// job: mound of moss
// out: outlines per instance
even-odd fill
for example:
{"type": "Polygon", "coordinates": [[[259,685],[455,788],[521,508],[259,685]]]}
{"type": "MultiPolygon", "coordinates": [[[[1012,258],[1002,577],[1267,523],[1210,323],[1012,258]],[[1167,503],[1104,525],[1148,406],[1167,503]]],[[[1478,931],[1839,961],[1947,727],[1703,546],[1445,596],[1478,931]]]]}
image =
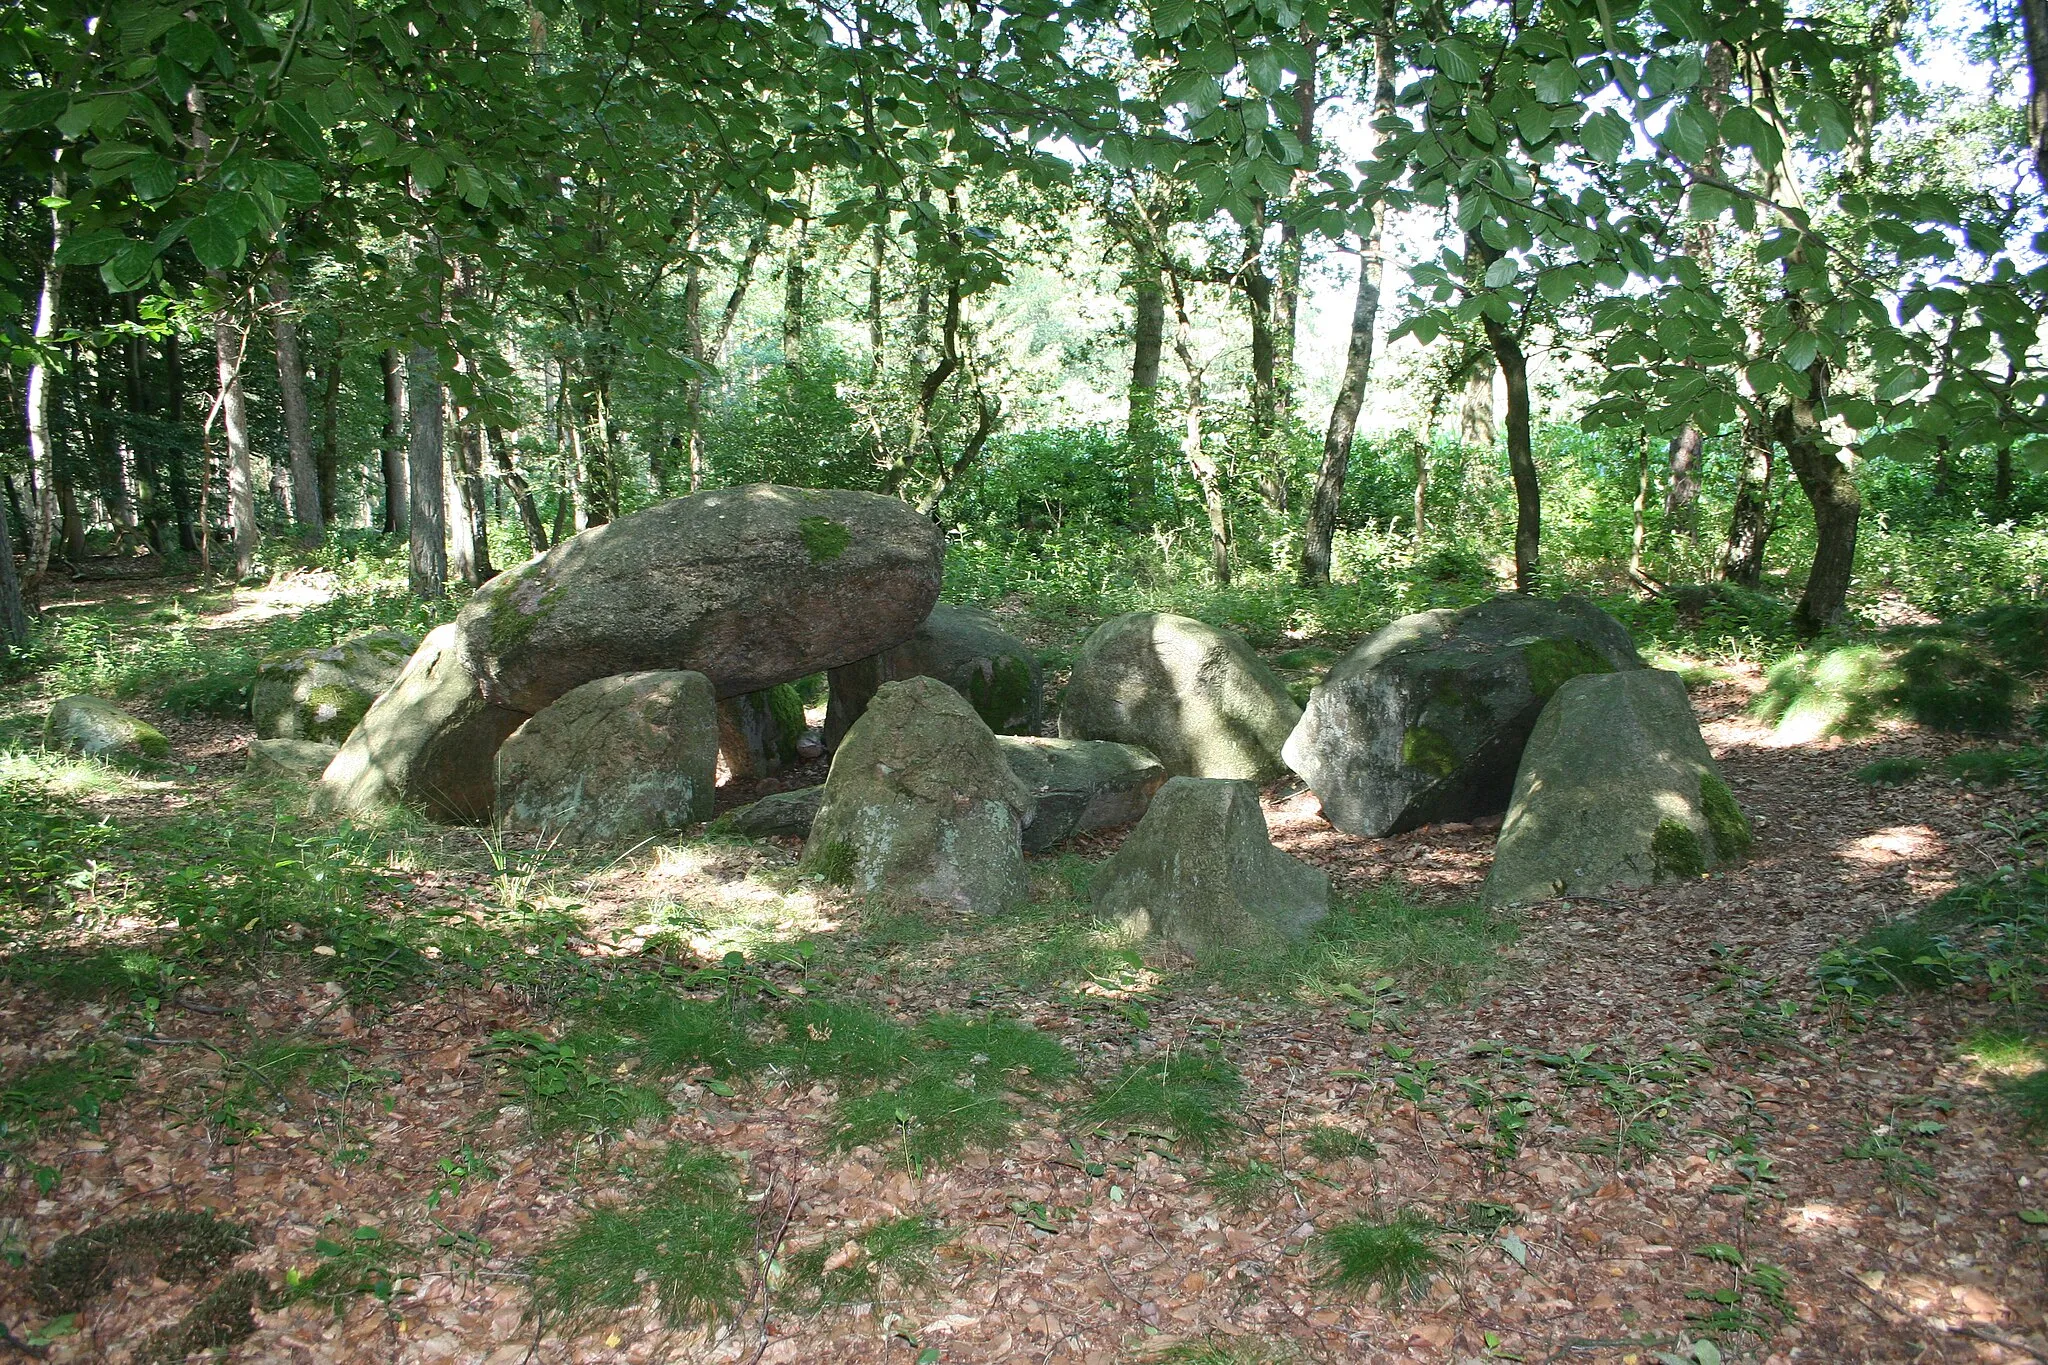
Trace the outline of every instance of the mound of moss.
{"type": "Polygon", "coordinates": [[[1864,735],[1883,719],[1899,716],[1937,730],[1993,734],[2012,728],[2023,693],[2022,677],[2048,667],[2047,611],[2029,607],[2003,607],[1950,624],[1890,631],[1872,641],[1799,652],[1771,668],[1753,711],[1792,738],[1864,735]]]}
{"type": "Polygon", "coordinates": [[[154,1275],[172,1283],[198,1283],[238,1255],[255,1247],[246,1228],[204,1211],[176,1212],[166,1211],[121,1220],[62,1238],[32,1272],[29,1290],[39,1305],[51,1313],[78,1312],[122,1277],[154,1275]]]}

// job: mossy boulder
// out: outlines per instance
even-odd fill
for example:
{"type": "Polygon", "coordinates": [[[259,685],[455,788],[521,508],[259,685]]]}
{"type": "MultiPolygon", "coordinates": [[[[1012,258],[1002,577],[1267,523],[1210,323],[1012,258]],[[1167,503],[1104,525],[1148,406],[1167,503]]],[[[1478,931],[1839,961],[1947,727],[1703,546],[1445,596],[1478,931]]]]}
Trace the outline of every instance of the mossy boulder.
{"type": "Polygon", "coordinates": [[[1161,786],[1143,817],[1108,864],[1093,878],[1096,912],[1130,931],[1167,939],[1197,958],[1229,954],[1273,954],[1302,937],[1329,912],[1328,875],[1272,846],[1256,788],[1246,781],[1175,776],[1161,786]]]}
{"type": "Polygon", "coordinates": [[[1011,770],[988,725],[964,698],[936,678],[919,677],[883,684],[836,752],[805,848],[804,863],[828,879],[857,890],[980,912],[995,912],[1022,901],[1028,890],[1022,855],[1022,829],[1035,810],[1031,793],[1011,770]]]}
{"type": "Polygon", "coordinates": [[[824,733],[827,748],[835,748],[882,683],[921,676],[939,679],[967,699],[997,734],[1035,734],[1044,720],[1042,666],[1034,650],[1004,630],[995,616],[977,607],[942,604],[935,607],[908,640],[878,655],[830,671],[830,693],[824,733]]]}
{"type": "Polygon", "coordinates": [[[712,815],[719,747],[718,711],[709,679],[691,671],[651,671],[597,680],[577,687],[518,727],[496,754],[496,808],[499,825],[508,830],[534,831],[568,845],[646,838],[708,820],[712,815]]]}
{"type": "Polygon", "coordinates": [[[876,654],[908,639],[938,598],[944,535],[933,522],[899,499],[876,494],[758,484],[699,493],[661,503],[577,535],[491,580],[457,616],[462,659],[490,703],[533,714],[586,681],[649,670],[683,669],[703,673],[721,698],[750,693],[876,654]]]}
{"type": "Polygon", "coordinates": [[[1035,812],[1023,832],[1024,848],[1040,852],[1079,834],[1129,825],[1141,818],[1168,776],[1163,765],[1148,750],[1125,744],[1025,736],[1000,736],[996,741],[1011,769],[1032,793],[1035,812]]]}
{"type": "Polygon", "coordinates": [[[1681,675],[1663,670],[1640,669],[1571,679],[1561,686],[1543,711],[1527,743],[1485,891],[1487,904],[1508,905],[1568,894],[1595,895],[1609,889],[1695,878],[1747,855],[1752,831],[1702,739],[1681,675]]]}
{"type": "Polygon", "coordinates": [[[1131,612],[1102,623],[1081,646],[1060,706],[1059,735],[1066,739],[1111,741],[1146,748],[1174,775],[1263,781],[1285,773],[1282,749],[1302,713],[1280,678],[1235,634],[1180,615],[1131,612]]]}
{"type": "Polygon", "coordinates": [[[261,662],[251,696],[250,709],[259,738],[305,740],[337,744],[345,740],[376,700],[399,677],[417,643],[398,632],[375,632],[327,646],[276,655],[261,662]]]}
{"type": "Polygon", "coordinates": [[[295,739],[257,739],[251,743],[245,762],[245,774],[256,779],[291,781],[312,781],[321,775],[338,751],[338,745],[295,739]]]}
{"type": "Polygon", "coordinates": [[[720,818],[720,825],[745,838],[785,837],[807,837],[824,800],[824,785],[773,793],[745,806],[736,808],[720,818]]]}
{"type": "Polygon", "coordinates": [[[451,623],[431,631],[389,689],[375,702],[338,751],[312,792],[314,812],[377,817],[404,806],[417,809],[435,819],[453,823],[487,823],[495,807],[494,759],[501,744],[527,718],[525,713],[487,702],[458,650],[458,625],[451,623]]]}
{"type": "Polygon", "coordinates": [[[730,773],[736,778],[754,779],[772,776],[799,763],[799,744],[807,729],[803,703],[795,686],[785,683],[766,690],[725,698],[717,703],[720,737],[720,752],[730,773]]]}
{"type": "Polygon", "coordinates": [[[1506,809],[1524,746],[1546,702],[1572,677],[1643,668],[1625,627],[1584,598],[1545,599],[1505,594],[1471,608],[1433,610],[1401,618],[1367,639],[1338,662],[1316,688],[1285,746],[1286,762],[1312,786],[1330,823],[1349,833],[1379,837],[1440,821],[1466,820],[1506,809]]]}
{"type": "Polygon", "coordinates": [[[62,698],[51,707],[42,733],[45,749],[66,751],[90,757],[166,758],[171,750],[165,736],[154,727],[102,699],[84,693],[62,698]]]}

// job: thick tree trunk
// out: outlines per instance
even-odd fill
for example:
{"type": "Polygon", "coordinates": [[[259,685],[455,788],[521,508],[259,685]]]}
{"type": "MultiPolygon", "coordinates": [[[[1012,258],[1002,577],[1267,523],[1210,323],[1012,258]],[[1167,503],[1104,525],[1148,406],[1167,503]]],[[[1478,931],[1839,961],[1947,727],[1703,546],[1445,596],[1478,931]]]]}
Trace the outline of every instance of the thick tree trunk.
{"type": "MultiPolygon", "coordinates": [[[[29,529],[28,579],[31,596],[48,565],[56,529],[55,480],[56,454],[49,425],[51,370],[47,353],[57,327],[62,297],[63,267],[57,259],[64,242],[62,219],[52,210],[51,255],[45,264],[33,331],[36,350],[27,376],[25,414],[30,460],[31,492],[35,510],[29,529]]],[[[64,197],[66,178],[60,174],[52,176],[51,197],[64,197]]]]}
{"type": "Polygon", "coordinates": [[[384,534],[404,533],[408,524],[407,499],[408,472],[403,437],[406,427],[406,392],[398,352],[387,346],[380,355],[385,404],[385,419],[382,431],[381,467],[384,496],[382,530],[384,534]]]}
{"type": "Polygon", "coordinates": [[[1158,387],[1165,340],[1166,296],[1156,265],[1144,263],[1137,269],[1133,291],[1133,356],[1129,386],[1126,439],[1134,447],[1147,451],[1156,440],[1158,387]]]}
{"type": "Polygon", "coordinates": [[[218,384],[218,409],[228,453],[229,508],[236,580],[246,579],[254,572],[258,536],[256,500],[246,405],[240,375],[246,336],[223,311],[214,320],[218,384]]]}
{"type": "Polygon", "coordinates": [[[342,337],[337,323],[336,334],[321,374],[321,385],[323,400],[318,444],[316,450],[316,468],[321,510],[324,520],[331,523],[338,517],[338,478],[339,472],[338,417],[340,402],[343,359],[342,337]]]}
{"type": "Polygon", "coordinates": [[[500,478],[510,492],[533,551],[539,553],[549,548],[549,537],[529,485],[514,463],[503,432],[495,426],[487,426],[485,430],[486,439],[500,478]]]}
{"type": "Polygon", "coordinates": [[[54,478],[60,526],[65,548],[65,558],[74,567],[82,564],[89,554],[83,519],[80,514],[75,487],[72,478],[60,466],[54,478]]]}
{"type": "Polygon", "coordinates": [[[1481,363],[1469,372],[1465,380],[1460,410],[1459,435],[1460,443],[1468,449],[1490,452],[1497,442],[1493,397],[1494,365],[1481,363]]]}
{"type": "Polygon", "coordinates": [[[1813,637],[1837,623],[1845,612],[1860,521],[1860,496],[1849,464],[1823,433],[1818,404],[1825,403],[1828,379],[1827,362],[1818,359],[1808,371],[1809,397],[1790,400],[1776,414],[1776,435],[1811,505],[1816,525],[1816,554],[1794,617],[1794,627],[1802,636],[1813,637]]]}
{"type": "Polygon", "coordinates": [[[2037,172],[2044,189],[2048,189],[2048,0],[2020,0],[2030,81],[2028,112],[2028,126],[2037,172]]]}
{"type": "Polygon", "coordinates": [[[306,391],[306,371],[301,349],[297,319],[291,310],[291,293],[288,279],[281,273],[271,276],[269,287],[276,309],[272,317],[276,361],[289,457],[291,513],[306,544],[316,546],[324,542],[325,522],[321,506],[318,470],[314,450],[310,408],[306,391]]]}
{"type": "Polygon", "coordinates": [[[448,561],[446,544],[443,431],[443,387],[439,380],[438,359],[431,347],[416,343],[407,354],[408,403],[410,426],[407,463],[409,540],[409,587],[414,596],[430,600],[445,597],[448,561]]]}
{"type": "MultiPolygon", "coordinates": [[[[200,538],[192,499],[183,440],[177,440],[165,452],[165,475],[176,520],[180,550],[190,554],[200,550],[200,538]]],[[[181,433],[186,429],[185,394],[182,355],[177,333],[173,330],[164,337],[165,391],[165,420],[171,431],[181,433]]]]}
{"type": "Polygon", "coordinates": [[[1506,327],[1486,317],[1485,328],[1505,382],[1508,460],[1516,496],[1517,514],[1515,541],[1516,591],[1530,594],[1537,590],[1540,546],[1540,491],[1533,451],[1532,418],[1526,358],[1519,339],[1506,327]]]}
{"type": "Polygon", "coordinates": [[[1769,420],[1757,412],[1746,415],[1743,426],[1743,466],[1735,495],[1724,551],[1722,571],[1725,580],[1755,590],[1761,584],[1770,525],[1771,486],[1775,471],[1775,444],[1769,420]]]}
{"type": "Polygon", "coordinates": [[[1700,468],[1704,442],[1703,433],[1696,427],[1688,423],[1673,440],[1668,451],[1669,476],[1665,498],[1667,531],[1695,539],[1699,536],[1698,501],[1701,488],[1700,468]]]}

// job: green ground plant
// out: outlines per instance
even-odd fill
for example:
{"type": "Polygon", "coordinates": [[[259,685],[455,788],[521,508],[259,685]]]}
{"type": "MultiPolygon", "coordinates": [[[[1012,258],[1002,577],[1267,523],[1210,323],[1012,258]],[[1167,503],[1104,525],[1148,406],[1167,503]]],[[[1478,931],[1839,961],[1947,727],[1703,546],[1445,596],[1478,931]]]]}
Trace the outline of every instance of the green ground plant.
{"type": "Polygon", "coordinates": [[[1357,1216],[1318,1231],[1309,1248],[1321,1269],[1321,1281],[1330,1288],[1362,1296],[1377,1288],[1382,1305],[1393,1308],[1422,1297],[1437,1274],[1450,1261],[1438,1245],[1444,1231],[1440,1224],[1413,1210],[1405,1210],[1382,1222],[1357,1216]]]}
{"type": "Polygon", "coordinates": [[[1257,1158],[1223,1158],[1211,1164],[1196,1183],[1201,1187],[1212,1191],[1220,1202],[1240,1216],[1278,1196],[1290,1186],[1286,1176],[1276,1165],[1257,1158]]]}
{"type": "Polygon", "coordinates": [[[1926,759],[1907,756],[1894,756],[1875,760],[1858,769],[1855,775],[1857,781],[1869,786],[1888,787],[1905,785],[1925,775],[1930,765],[1926,759]]]}
{"type": "Polygon", "coordinates": [[[998,1148],[1011,1137],[1019,1116],[1000,1086],[965,1085],[934,1072],[924,1070],[893,1086],[841,1098],[836,1105],[830,1143],[836,1151],[868,1146],[884,1152],[918,1174],[954,1158],[971,1147],[998,1148]]]}
{"type": "Polygon", "coordinates": [[[876,1222],[846,1242],[821,1244],[791,1255],[786,1273],[796,1306],[807,1312],[847,1305],[876,1302],[892,1291],[899,1297],[928,1285],[936,1272],[938,1250],[953,1234],[932,1217],[921,1215],[908,1215],[876,1222]]]}
{"type": "Polygon", "coordinates": [[[1155,1058],[1136,1063],[1102,1083],[1083,1110],[1081,1119],[1091,1129],[1167,1138],[1206,1153],[1239,1128],[1235,1116],[1241,1107],[1245,1086],[1239,1071],[1221,1055],[1191,1050],[1167,1050],[1155,1058]]]}
{"type": "Polygon", "coordinates": [[[1274,962],[1220,961],[1210,966],[1225,982],[1262,990],[1278,989],[1314,1004],[1352,998],[1349,992],[1383,977],[1407,995],[1447,1003],[1461,1002],[1501,968],[1501,952],[1519,936],[1516,918],[1475,904],[1427,905],[1412,902],[1392,887],[1369,891],[1351,904],[1338,907],[1312,930],[1306,941],[1274,962]]]}
{"type": "Polygon", "coordinates": [[[644,1120],[671,1113],[669,1102],[653,1088],[619,1079],[613,1068],[620,1051],[616,1038],[589,1034],[573,1035],[556,1040],[528,1031],[498,1032],[479,1054],[493,1059],[506,1083],[505,1097],[523,1105],[534,1128],[543,1135],[571,1131],[602,1137],[614,1135],[644,1120]]]}
{"type": "Polygon", "coordinates": [[[1302,1137],[1303,1152],[1313,1159],[1325,1162],[1375,1159],[1379,1154],[1378,1144],[1367,1135],[1334,1125],[1326,1124],[1309,1128],[1302,1137]]]}

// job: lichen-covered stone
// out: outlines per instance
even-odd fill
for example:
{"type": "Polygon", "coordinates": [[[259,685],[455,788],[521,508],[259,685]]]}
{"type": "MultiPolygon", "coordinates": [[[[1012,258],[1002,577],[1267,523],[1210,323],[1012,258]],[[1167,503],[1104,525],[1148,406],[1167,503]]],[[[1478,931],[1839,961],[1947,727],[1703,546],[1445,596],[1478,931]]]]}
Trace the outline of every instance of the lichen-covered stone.
{"type": "Polygon", "coordinates": [[[1360,644],[1335,665],[1314,691],[1285,747],[1286,762],[1313,788],[1330,823],[1349,833],[1379,836],[1441,821],[1466,820],[1505,809],[1526,739],[1546,701],[1571,677],[1643,667],[1624,626],[1581,597],[1554,601],[1508,594],[1466,610],[1434,610],[1401,618],[1360,644]]]}
{"type": "Polygon", "coordinates": [[[900,500],[876,494],[758,484],[710,491],[667,501],[582,533],[492,579],[456,617],[462,657],[488,702],[535,713],[583,682],[652,669],[685,669],[705,674],[721,697],[750,693],[878,653],[908,638],[937,601],[944,536],[934,523],[900,500]]]}
{"type": "Polygon", "coordinates": [[[921,676],[942,680],[968,700],[997,734],[1035,734],[1044,719],[1042,667],[1035,651],[1005,630],[993,615],[977,607],[942,604],[935,607],[909,639],[876,657],[832,670],[824,736],[828,748],[835,747],[882,682],[921,676]]]}
{"type": "Polygon", "coordinates": [[[717,703],[720,732],[720,752],[732,777],[750,779],[774,776],[799,762],[798,746],[807,728],[802,701],[794,685],[784,683],[770,689],[726,698],[717,703]]]}
{"type": "Polygon", "coordinates": [[[245,762],[245,773],[254,778],[311,781],[319,777],[339,750],[335,744],[295,739],[257,739],[251,743],[245,762]]]}
{"type": "Polygon", "coordinates": [[[415,641],[397,632],[379,631],[327,646],[271,656],[260,664],[249,705],[258,737],[304,740],[338,744],[345,740],[374,702],[395,681],[415,649],[415,641]]]}
{"type": "Polygon", "coordinates": [[[164,735],[154,727],[102,699],[83,693],[62,698],[51,706],[42,734],[45,749],[61,750],[92,757],[122,756],[161,759],[169,754],[169,745],[164,735]]]}
{"type": "Polygon", "coordinates": [[[1059,729],[1061,738],[1115,741],[1148,749],[1173,775],[1266,780],[1286,771],[1281,751],[1302,713],[1282,682],[1238,635],[1183,616],[1131,612],[1102,623],[1082,644],[1061,702],[1059,729]]]}
{"type": "Polygon", "coordinates": [[[721,818],[721,824],[736,834],[749,838],[807,837],[825,798],[823,784],[771,794],[748,805],[736,808],[721,818]]]}
{"type": "Polygon", "coordinates": [[[1301,938],[1329,912],[1328,875],[1272,846],[1256,788],[1245,781],[1174,776],[1159,789],[1145,815],[1093,882],[1096,912],[1131,931],[1167,939],[1194,956],[1272,953],[1301,938]]]}
{"type": "Polygon", "coordinates": [[[1105,741],[1068,740],[1030,736],[998,736],[997,743],[1012,770],[1031,792],[1036,810],[1022,833],[1027,851],[1043,851],[1075,835],[1128,825],[1140,819],[1169,774],[1150,752],[1134,746],[1105,741]]]}
{"type": "Polygon", "coordinates": [[[458,653],[456,625],[448,624],[431,631],[391,687],[377,699],[341,747],[312,791],[315,812],[377,817],[401,807],[414,807],[437,819],[455,823],[483,823],[491,819],[495,802],[494,758],[503,740],[526,719],[525,713],[487,703],[458,653]]]}
{"type": "Polygon", "coordinates": [[[1012,772],[986,723],[960,695],[936,679],[921,677],[883,684],[837,750],[825,785],[823,800],[806,842],[804,863],[815,871],[856,890],[984,912],[998,911],[1024,899],[1028,889],[1023,863],[1021,830],[1034,810],[1031,794],[1012,772]]]}
{"type": "Polygon", "coordinates": [[[1751,832],[1703,740],[1681,676],[1662,670],[1641,669],[1579,676],[1564,683],[1545,707],[1526,746],[1484,894],[1491,905],[1517,904],[1563,894],[1595,895],[1612,888],[1694,878],[1746,855],[1751,832]]]}
{"type": "Polygon", "coordinates": [[[719,742],[717,706],[709,679],[691,671],[652,671],[601,679],[579,686],[525,722],[507,738],[496,757],[496,799],[499,824],[507,830],[533,831],[566,844],[598,843],[658,835],[709,819],[713,809],[719,742]]]}

